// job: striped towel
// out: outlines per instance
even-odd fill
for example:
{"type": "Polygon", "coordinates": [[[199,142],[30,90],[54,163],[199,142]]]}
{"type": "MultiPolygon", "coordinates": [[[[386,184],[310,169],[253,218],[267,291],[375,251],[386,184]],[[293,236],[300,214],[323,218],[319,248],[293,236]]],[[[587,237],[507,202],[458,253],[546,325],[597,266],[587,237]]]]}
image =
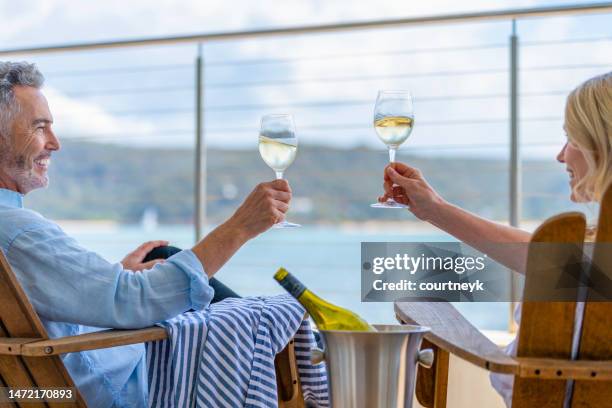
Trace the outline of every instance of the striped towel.
{"type": "Polygon", "coordinates": [[[298,369],[305,401],[325,408],[329,405],[326,372],[324,365],[313,366],[309,361],[310,349],[316,345],[309,322],[303,319],[304,309],[289,294],[271,297],[229,298],[211,305],[205,310],[185,313],[161,324],[169,332],[169,340],[146,343],[150,407],[216,407],[277,407],[277,390],[274,363],[275,356],[294,336],[298,369]]]}

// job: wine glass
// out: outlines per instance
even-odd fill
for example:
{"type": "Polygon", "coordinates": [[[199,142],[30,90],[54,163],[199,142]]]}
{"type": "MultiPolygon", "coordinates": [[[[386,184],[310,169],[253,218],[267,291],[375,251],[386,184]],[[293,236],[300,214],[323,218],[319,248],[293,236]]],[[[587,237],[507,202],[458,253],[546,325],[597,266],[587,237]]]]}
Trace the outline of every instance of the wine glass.
{"type": "MultiPolygon", "coordinates": [[[[414,118],[412,97],[409,91],[383,91],[378,92],[374,113],[374,128],[380,140],[388,146],[390,162],[394,164],[396,152],[399,147],[411,134],[414,123],[414,118]]],[[[371,207],[378,208],[407,208],[406,205],[397,202],[390,197],[386,202],[371,204],[371,207]]]]}
{"type": "MultiPolygon", "coordinates": [[[[297,138],[295,132],[295,127],[292,116],[287,114],[272,114],[263,116],[261,120],[261,126],[259,138],[259,151],[262,158],[267,165],[275,171],[277,179],[283,179],[283,173],[293,162],[295,158],[297,150],[297,138]]],[[[301,225],[284,220],[275,224],[273,228],[287,228],[300,227],[301,225]]]]}

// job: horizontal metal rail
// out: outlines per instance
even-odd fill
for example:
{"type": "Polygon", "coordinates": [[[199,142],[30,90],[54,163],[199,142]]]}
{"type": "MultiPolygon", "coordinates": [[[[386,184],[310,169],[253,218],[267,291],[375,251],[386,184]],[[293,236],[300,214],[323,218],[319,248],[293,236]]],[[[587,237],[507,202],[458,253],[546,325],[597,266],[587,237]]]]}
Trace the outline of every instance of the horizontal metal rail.
{"type": "Polygon", "coordinates": [[[455,23],[529,18],[590,13],[599,13],[612,12],[612,1],[602,3],[590,3],[578,5],[553,6],[500,10],[492,11],[426,16],[408,18],[379,20],[333,24],[311,25],[281,28],[241,31],[194,34],[193,35],[141,38],[126,40],[80,43],[19,48],[0,50],[0,55],[29,54],[39,54],[72,51],[76,51],[141,46],[162,45],[216,41],[304,34],[321,33],[354,30],[388,28],[402,26],[414,26],[447,23],[455,23]]]}

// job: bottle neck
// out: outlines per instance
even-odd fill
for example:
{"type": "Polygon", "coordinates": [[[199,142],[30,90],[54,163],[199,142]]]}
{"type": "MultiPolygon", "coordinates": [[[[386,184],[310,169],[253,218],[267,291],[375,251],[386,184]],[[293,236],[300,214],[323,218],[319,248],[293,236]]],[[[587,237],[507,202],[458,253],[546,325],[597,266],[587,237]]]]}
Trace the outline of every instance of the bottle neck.
{"type": "Polygon", "coordinates": [[[306,287],[296,278],[293,275],[289,274],[278,283],[297,300],[306,291],[306,287]]]}

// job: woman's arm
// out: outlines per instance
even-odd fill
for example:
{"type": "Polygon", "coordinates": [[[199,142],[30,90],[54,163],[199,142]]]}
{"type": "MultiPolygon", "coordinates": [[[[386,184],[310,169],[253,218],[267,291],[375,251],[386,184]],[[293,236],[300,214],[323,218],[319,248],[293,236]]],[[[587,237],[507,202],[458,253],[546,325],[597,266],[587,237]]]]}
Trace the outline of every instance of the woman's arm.
{"type": "Polygon", "coordinates": [[[480,251],[513,270],[523,273],[526,261],[527,251],[527,245],[516,245],[530,242],[531,235],[528,231],[504,225],[485,219],[449,203],[444,200],[426,181],[419,170],[401,163],[395,163],[385,169],[384,195],[378,199],[384,201],[390,197],[409,206],[409,210],[420,219],[427,221],[463,242],[480,251]]]}

